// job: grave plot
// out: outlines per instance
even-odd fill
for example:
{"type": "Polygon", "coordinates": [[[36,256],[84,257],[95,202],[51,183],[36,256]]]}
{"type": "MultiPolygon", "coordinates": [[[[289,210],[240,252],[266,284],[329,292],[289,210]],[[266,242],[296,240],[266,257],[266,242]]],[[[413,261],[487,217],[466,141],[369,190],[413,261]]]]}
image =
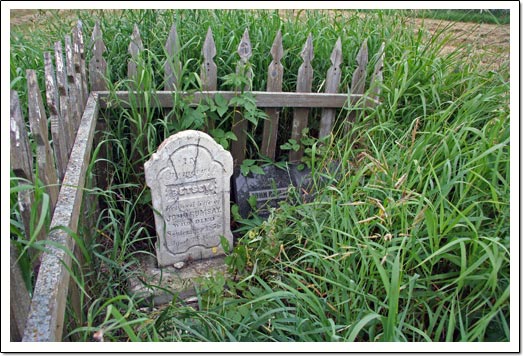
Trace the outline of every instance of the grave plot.
{"type": "MultiPolygon", "coordinates": [[[[333,134],[337,108],[348,111],[347,123],[357,119],[349,107],[363,115],[366,108],[372,109],[378,104],[385,45],[379,47],[368,91],[365,84],[368,56],[367,41],[363,42],[355,60],[357,64],[352,81],[350,94],[338,93],[343,58],[340,38],[334,45],[330,59],[331,66],[326,76],[325,93],[312,93],[314,48],[312,34],[308,35],[300,54],[302,62],[297,73],[296,92],[282,92],[284,48],[281,31],[276,32],[270,52],[272,60],[267,70],[267,91],[253,91],[250,82],[252,78],[251,57],[255,55],[247,28],[238,42],[236,76],[242,82],[232,90],[217,90],[217,67],[214,61],[217,51],[212,30],[208,30],[202,48],[201,89],[181,92],[180,44],[176,26],[172,26],[165,45],[164,90],[151,92],[144,80],[144,46],[138,25],[134,25],[128,48],[127,81],[124,91],[107,90],[107,48],[100,25],[95,23],[89,45],[90,58],[86,58],[83,41],[82,25],[80,21],[71,36],[65,36],[66,60],[64,65],[61,44],[55,44],[55,75],[52,55],[45,53],[47,101],[50,109],[57,178],[49,157],[53,154],[46,139],[37,135],[40,172],[49,171],[45,176],[52,202],[61,214],[70,209],[73,213],[60,220],[75,233],[95,223],[91,220],[80,223],[80,213],[90,211],[91,217],[104,220],[109,211],[115,212],[126,203],[124,199],[111,208],[103,199],[93,200],[96,189],[103,191],[115,183],[147,198],[144,182],[151,189],[149,204],[142,204],[141,218],[154,216],[154,225],[148,228],[149,240],[155,240],[156,259],[151,259],[147,244],[141,245],[146,255],[137,264],[149,268],[150,275],[160,277],[140,283],[123,281],[135,293],[162,288],[162,278],[177,286],[169,296],[187,292],[185,285],[191,285],[194,279],[214,269],[223,273],[224,244],[230,250],[234,244],[230,226],[230,207],[235,201],[245,218],[250,212],[246,202],[256,200],[254,205],[260,214],[267,217],[269,207],[276,207],[278,201],[284,200],[291,184],[304,191],[308,189],[309,171],[299,171],[293,166],[283,174],[269,166],[263,168],[264,175],[236,175],[231,179],[234,168],[239,169],[248,157],[248,131],[259,121],[263,126],[261,153],[270,159],[275,159],[279,120],[282,108],[293,109],[292,128],[289,136],[296,148],[289,152],[288,159],[291,164],[302,160],[305,148],[301,142],[313,108],[321,111],[320,139],[333,134]],[[152,110],[159,116],[172,114],[180,104],[184,112],[195,112],[203,105],[213,106],[220,117],[228,112],[229,141],[220,140],[220,145],[204,132],[183,131],[166,139],[146,163],[144,149],[153,150],[145,132],[152,110]],[[116,153],[132,163],[132,173],[122,180],[107,179],[113,172],[106,160],[116,153]],[[113,124],[126,125],[121,133],[136,140],[120,147],[102,144],[104,132],[113,124]],[[130,109],[128,117],[115,123],[105,116],[109,111],[130,109]],[[56,181],[70,182],[70,178],[77,179],[73,187],[66,183],[59,194],[56,181]],[[86,167],[92,151],[96,156],[96,164],[86,167]],[[92,190],[84,180],[86,175],[93,175],[92,190]],[[60,199],[76,198],[60,204],[60,199]],[[231,181],[235,190],[231,200],[231,181]]],[[[73,263],[83,264],[79,253],[78,261],[67,256],[58,259],[55,250],[43,254],[35,295],[32,299],[24,341],[60,339],[63,331],[62,317],[69,279],[66,272],[73,263]],[[51,281],[47,273],[59,273],[51,281]],[[52,297],[59,290],[59,299],[52,297]]],[[[75,251],[75,240],[63,232],[55,232],[57,241],[75,251]]],[[[219,122],[207,119],[200,128],[216,136],[219,122]]],[[[113,247],[120,239],[97,230],[113,247]]],[[[35,96],[34,100],[39,106],[31,118],[45,112],[35,96]]],[[[28,83],[36,82],[34,73],[28,73],[28,83]]],[[[170,298],[152,294],[157,302],[170,298]]],[[[342,121],[335,126],[348,129],[349,125],[342,121]]],[[[16,172],[28,177],[27,168],[16,172]]],[[[33,125],[41,125],[45,120],[41,119],[33,125]]],[[[78,292],[71,288],[73,298],[78,292]]],[[[168,120],[177,121],[172,115],[168,120]]]]}
{"type": "Polygon", "coordinates": [[[152,205],[158,239],[155,246],[157,262],[145,255],[141,256],[139,277],[130,281],[130,292],[144,297],[152,297],[155,304],[170,302],[174,294],[186,299],[195,295],[194,286],[198,278],[205,277],[209,278],[215,273],[224,273],[226,268],[223,259],[219,257],[224,255],[223,244],[225,239],[227,245],[233,246],[233,238],[230,226],[230,178],[232,174],[232,155],[203,132],[188,130],[173,135],[163,142],[145,165],[145,173],[146,181],[152,192],[152,205]],[[152,288],[147,296],[148,286],[157,286],[160,288],[152,288]]]}

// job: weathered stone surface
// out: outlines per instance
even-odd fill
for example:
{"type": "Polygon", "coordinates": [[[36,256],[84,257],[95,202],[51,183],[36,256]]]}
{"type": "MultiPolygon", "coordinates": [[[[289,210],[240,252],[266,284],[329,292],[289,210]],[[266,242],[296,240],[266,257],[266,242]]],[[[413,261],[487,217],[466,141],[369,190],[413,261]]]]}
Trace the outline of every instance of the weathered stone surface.
{"type": "Polygon", "coordinates": [[[210,280],[214,281],[220,278],[227,278],[227,266],[224,262],[224,256],[192,262],[187,264],[181,268],[177,268],[176,264],[167,267],[157,268],[154,256],[147,254],[137,254],[136,257],[138,261],[132,277],[128,281],[128,291],[132,295],[139,298],[144,298],[147,302],[157,306],[169,303],[176,297],[178,301],[183,301],[190,304],[196,295],[196,288],[201,287],[206,280],[210,280]]]}
{"type": "Polygon", "coordinates": [[[277,207],[279,202],[287,199],[288,195],[288,190],[291,185],[297,188],[300,193],[308,191],[311,183],[310,173],[310,169],[298,170],[296,165],[290,164],[284,169],[278,168],[274,166],[266,166],[262,168],[266,174],[261,175],[257,174],[250,174],[245,176],[238,172],[234,175],[233,182],[233,194],[235,202],[238,204],[240,214],[243,218],[247,218],[252,209],[249,202],[253,195],[256,200],[256,213],[265,219],[269,214],[270,207],[277,207]]]}
{"type": "Polygon", "coordinates": [[[146,184],[151,188],[153,206],[155,214],[155,222],[158,239],[156,250],[159,267],[171,265],[175,263],[208,258],[223,254],[219,237],[224,236],[232,247],[233,239],[230,227],[230,177],[232,173],[232,156],[208,135],[200,131],[188,130],[171,136],[163,142],[145,165],[146,184]]]}

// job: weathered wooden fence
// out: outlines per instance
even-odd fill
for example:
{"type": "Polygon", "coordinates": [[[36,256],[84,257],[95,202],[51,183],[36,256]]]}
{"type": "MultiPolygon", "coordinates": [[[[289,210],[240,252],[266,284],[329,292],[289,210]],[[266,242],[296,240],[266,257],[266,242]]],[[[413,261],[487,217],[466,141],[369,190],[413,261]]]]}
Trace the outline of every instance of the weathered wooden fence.
{"type": "MultiPolygon", "coordinates": [[[[105,79],[107,64],[103,56],[106,49],[99,24],[95,25],[90,41],[91,55],[87,71],[82,26],[80,20],[70,36],[65,37],[65,60],[61,41],[55,43],[54,62],[52,53],[44,53],[46,97],[52,141],[50,145],[48,134],[48,122],[35,71],[27,70],[28,118],[32,135],[36,144],[36,158],[38,178],[44,185],[50,201],[52,215],[50,232],[39,234],[38,239],[51,241],[39,259],[40,265],[32,299],[22,280],[17,261],[17,251],[11,251],[11,339],[17,341],[62,341],[66,300],[69,294],[75,312],[81,317],[81,306],[77,288],[69,288],[72,258],[69,251],[75,251],[76,242],[63,227],[77,233],[85,185],[87,168],[90,160],[99,108],[106,107],[110,94],[128,100],[129,92],[108,93],[105,79]]],[[[279,115],[282,107],[294,107],[291,137],[299,142],[303,129],[308,126],[310,108],[322,108],[319,136],[323,137],[331,133],[337,108],[350,104],[371,107],[379,104],[380,87],[385,45],[380,46],[368,91],[365,85],[368,60],[367,41],[363,42],[356,58],[357,67],[352,76],[350,95],[338,93],[341,75],[342,51],[340,38],[335,44],[330,58],[331,64],[325,79],[325,93],[311,93],[313,70],[311,63],[314,55],[311,34],[306,40],[301,55],[303,62],[298,71],[296,92],[282,92],[283,68],[281,61],[283,56],[282,36],[279,30],[270,51],[272,60],[268,68],[266,91],[253,91],[257,106],[264,109],[269,119],[264,122],[261,153],[270,158],[275,157],[279,115]]],[[[11,166],[15,175],[31,182],[35,181],[33,158],[17,93],[11,91],[11,166]]],[[[174,107],[173,92],[180,88],[182,66],[178,58],[180,49],[177,31],[173,24],[164,47],[168,56],[164,66],[165,90],[154,93],[157,100],[150,101],[155,105],[166,108],[174,107]]],[[[229,102],[239,91],[217,91],[217,67],[213,59],[217,54],[211,29],[209,29],[202,50],[203,59],[201,71],[202,90],[194,93],[177,93],[192,100],[192,104],[197,105],[205,98],[220,94],[229,102]]],[[[232,129],[238,139],[231,147],[235,165],[241,164],[245,157],[248,122],[239,112],[233,118],[232,129]]],[[[144,48],[137,25],[135,25],[129,46],[128,78],[136,78],[139,74],[135,59],[144,48]]],[[[239,62],[236,70],[250,76],[245,70],[253,53],[247,29],[238,46],[239,62]]],[[[20,210],[26,233],[30,232],[30,214],[34,198],[28,190],[19,193],[20,210]]],[[[289,156],[290,161],[299,161],[303,155],[303,147],[289,156]]],[[[133,95],[137,97],[139,105],[144,105],[144,99],[137,90],[133,95]]],[[[355,112],[350,112],[346,121],[355,120],[355,112]]],[[[212,129],[212,123],[208,123],[207,129],[212,129]]]]}
{"type": "MultiPolygon", "coordinates": [[[[94,92],[89,95],[85,63],[85,53],[82,26],[80,20],[73,31],[73,38],[69,35],[65,37],[65,59],[62,42],[55,42],[54,61],[51,53],[44,53],[46,101],[49,115],[48,121],[35,70],[27,70],[28,119],[32,136],[36,145],[36,170],[33,170],[33,156],[17,92],[11,90],[10,115],[10,149],[11,167],[15,175],[32,183],[37,179],[42,183],[49,198],[49,208],[52,217],[48,235],[43,229],[36,240],[50,242],[44,247],[46,251],[37,257],[38,274],[31,299],[22,279],[21,271],[17,263],[18,253],[12,245],[10,256],[11,298],[11,341],[60,341],[62,337],[66,300],[70,292],[73,309],[81,316],[80,300],[77,288],[69,288],[71,261],[72,257],[70,253],[75,251],[75,241],[65,230],[77,232],[87,169],[89,163],[98,108],[98,98],[94,92]],[[52,144],[49,139],[49,122],[52,144]]],[[[34,201],[32,191],[19,192],[19,205],[27,240],[31,237],[30,216],[34,201]]]]}
{"type": "MultiPolygon", "coordinates": [[[[264,121],[261,153],[271,159],[275,158],[280,108],[287,107],[294,108],[291,138],[299,143],[304,128],[308,127],[309,112],[311,108],[322,108],[319,136],[324,137],[331,133],[337,108],[341,108],[347,105],[349,100],[351,106],[372,107],[379,103],[380,88],[384,55],[384,44],[379,48],[368,91],[366,93],[366,76],[369,59],[367,41],[363,42],[355,60],[357,65],[352,76],[350,95],[338,93],[341,77],[341,65],[343,60],[341,38],[335,43],[330,59],[332,65],[327,72],[325,82],[325,93],[312,93],[313,70],[311,62],[314,57],[312,35],[308,36],[301,53],[303,62],[298,71],[296,92],[282,92],[282,85],[284,68],[281,62],[284,53],[281,32],[277,32],[270,53],[273,58],[268,68],[266,91],[251,91],[255,98],[257,106],[264,109],[270,119],[264,121]]],[[[219,93],[228,101],[241,92],[252,90],[248,85],[235,91],[217,91],[217,66],[213,59],[217,54],[212,32],[209,27],[202,49],[203,60],[201,70],[202,90],[195,93],[180,93],[192,98],[192,103],[196,105],[203,102],[204,97],[213,97],[219,93]]],[[[174,106],[172,92],[181,87],[180,83],[182,66],[180,62],[180,46],[176,26],[172,25],[165,46],[167,57],[164,67],[164,91],[156,92],[156,100],[148,101],[154,105],[158,102],[161,107],[168,108],[174,106]]],[[[93,52],[92,65],[99,64],[99,69],[90,76],[91,82],[100,83],[97,87],[101,101],[101,107],[105,107],[105,101],[109,94],[102,79],[105,67],[103,52],[105,48],[98,24],[93,32],[97,50],[93,52]]],[[[248,121],[238,112],[233,116],[232,131],[238,139],[232,142],[231,151],[236,166],[240,165],[245,158],[248,121]]],[[[138,26],[135,24],[129,46],[128,78],[138,81],[139,75],[136,63],[140,53],[144,48],[138,26]]],[[[249,79],[252,75],[251,71],[245,69],[253,53],[247,28],[238,46],[239,59],[236,72],[242,73],[249,79]]],[[[297,152],[290,151],[290,161],[299,161],[303,155],[303,146],[297,152]]],[[[128,92],[115,92],[118,98],[129,101],[128,92]]],[[[354,121],[357,112],[353,111],[347,116],[347,121],[354,121]]],[[[137,97],[138,103],[144,103],[143,98],[137,97]]]]}

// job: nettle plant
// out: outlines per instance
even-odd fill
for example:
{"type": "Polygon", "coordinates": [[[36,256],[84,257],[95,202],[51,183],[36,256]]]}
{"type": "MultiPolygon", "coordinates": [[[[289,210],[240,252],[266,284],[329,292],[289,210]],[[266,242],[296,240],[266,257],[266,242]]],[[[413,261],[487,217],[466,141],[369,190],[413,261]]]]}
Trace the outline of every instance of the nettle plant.
{"type": "MultiPolygon", "coordinates": [[[[326,141],[330,138],[328,137],[318,139],[310,136],[310,128],[303,128],[302,135],[300,141],[301,144],[304,148],[304,155],[301,160],[297,167],[299,170],[303,170],[306,167],[311,168],[316,160],[322,160],[327,158],[327,154],[329,151],[329,142],[326,141]]],[[[296,139],[290,139],[285,143],[279,146],[282,151],[293,151],[297,152],[301,146],[296,139]]]]}
{"type": "MultiPolygon", "coordinates": [[[[250,140],[255,146],[257,151],[259,151],[255,140],[255,132],[261,120],[265,120],[267,116],[265,112],[257,107],[255,98],[253,94],[242,89],[229,102],[219,93],[211,97],[207,97],[195,107],[192,106],[190,97],[184,100],[181,96],[174,94],[175,104],[173,109],[166,118],[169,119],[168,128],[170,132],[175,132],[188,129],[196,129],[202,130],[209,126],[209,134],[220,144],[226,149],[229,149],[231,141],[236,141],[237,137],[232,130],[231,124],[235,115],[240,114],[243,118],[251,123],[251,129],[247,134],[250,140]]],[[[245,68],[237,73],[226,74],[223,78],[223,87],[241,88],[252,87],[252,79],[245,74],[249,69],[249,63],[245,68]]],[[[193,72],[196,83],[201,87],[201,82],[197,74],[193,72]]],[[[249,167],[252,160],[247,160],[245,167],[249,167]]]]}

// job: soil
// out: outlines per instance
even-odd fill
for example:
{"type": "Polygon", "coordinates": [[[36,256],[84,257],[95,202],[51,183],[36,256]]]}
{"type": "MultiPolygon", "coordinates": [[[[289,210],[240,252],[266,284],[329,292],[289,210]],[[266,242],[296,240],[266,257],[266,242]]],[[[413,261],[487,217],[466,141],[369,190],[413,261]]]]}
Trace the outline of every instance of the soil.
{"type": "Polygon", "coordinates": [[[447,54],[457,50],[470,49],[469,55],[479,59],[482,65],[494,70],[505,64],[509,65],[510,49],[510,25],[479,24],[475,23],[453,22],[441,20],[423,19],[416,18],[410,23],[417,29],[424,28],[433,34],[443,30],[450,35],[450,39],[446,45],[442,50],[442,54],[447,54]]]}

